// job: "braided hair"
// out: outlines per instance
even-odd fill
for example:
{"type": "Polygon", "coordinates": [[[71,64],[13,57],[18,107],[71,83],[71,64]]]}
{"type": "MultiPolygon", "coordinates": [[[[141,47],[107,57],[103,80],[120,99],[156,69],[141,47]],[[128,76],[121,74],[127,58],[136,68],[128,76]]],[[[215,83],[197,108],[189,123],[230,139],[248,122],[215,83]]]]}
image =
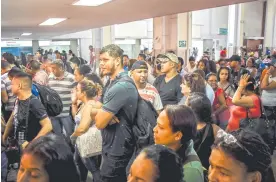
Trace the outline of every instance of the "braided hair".
{"type": "Polygon", "coordinates": [[[254,172],[258,171],[261,173],[262,177],[262,182],[265,182],[267,177],[267,173],[269,169],[272,162],[271,156],[270,153],[270,149],[266,143],[265,143],[261,137],[261,136],[254,132],[242,129],[238,129],[238,130],[232,132],[229,134],[233,135],[241,146],[240,146],[235,142],[228,144],[224,140],[224,138],[217,138],[214,143],[213,148],[217,148],[221,149],[226,153],[232,156],[237,160],[245,164],[246,167],[248,172],[254,172]]]}
{"type": "Polygon", "coordinates": [[[81,85],[81,92],[85,92],[87,97],[90,98],[96,97],[97,96],[99,92],[102,88],[100,85],[100,84],[92,82],[92,81],[85,79],[83,80],[80,82],[79,83],[80,87],[81,85]]]}

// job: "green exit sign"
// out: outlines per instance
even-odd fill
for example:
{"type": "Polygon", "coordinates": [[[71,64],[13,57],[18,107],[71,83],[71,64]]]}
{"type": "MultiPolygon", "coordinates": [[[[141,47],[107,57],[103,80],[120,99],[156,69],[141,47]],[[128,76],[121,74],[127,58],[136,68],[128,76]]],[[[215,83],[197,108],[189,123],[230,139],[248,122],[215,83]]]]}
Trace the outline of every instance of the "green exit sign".
{"type": "Polygon", "coordinates": [[[183,47],[181,48],[186,47],[186,41],[184,40],[180,40],[179,43],[179,47],[183,47]]]}
{"type": "Polygon", "coordinates": [[[226,28],[219,28],[219,35],[228,35],[228,29],[226,28]]]}

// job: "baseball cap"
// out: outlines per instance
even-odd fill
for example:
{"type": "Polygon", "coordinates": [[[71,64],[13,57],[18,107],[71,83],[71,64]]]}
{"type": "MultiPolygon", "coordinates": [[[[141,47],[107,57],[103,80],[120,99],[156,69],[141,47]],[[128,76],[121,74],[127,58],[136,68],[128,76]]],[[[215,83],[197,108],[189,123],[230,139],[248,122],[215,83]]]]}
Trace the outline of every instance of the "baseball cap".
{"type": "Polygon", "coordinates": [[[131,70],[140,69],[148,69],[148,67],[145,61],[136,61],[132,66],[131,70]]]}
{"type": "Polygon", "coordinates": [[[171,53],[167,53],[163,54],[158,55],[157,59],[158,58],[167,58],[171,61],[178,64],[179,62],[178,58],[175,54],[171,53]]]}
{"type": "Polygon", "coordinates": [[[231,61],[234,61],[241,62],[241,57],[237,55],[232,55],[232,58],[231,56],[229,60],[231,61]]]}

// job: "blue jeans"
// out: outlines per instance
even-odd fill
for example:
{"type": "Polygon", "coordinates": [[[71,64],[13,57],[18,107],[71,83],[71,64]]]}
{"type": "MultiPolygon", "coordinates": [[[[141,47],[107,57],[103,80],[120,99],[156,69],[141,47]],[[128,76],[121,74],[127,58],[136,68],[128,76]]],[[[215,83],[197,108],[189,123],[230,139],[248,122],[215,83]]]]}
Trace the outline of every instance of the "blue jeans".
{"type": "MultiPolygon", "coordinates": [[[[75,162],[77,167],[80,167],[81,165],[80,163],[82,162],[86,168],[86,169],[92,173],[93,179],[94,182],[101,182],[100,170],[98,165],[97,162],[97,157],[99,156],[88,157],[90,158],[84,158],[80,156],[79,152],[77,147],[75,147],[75,152],[74,156],[75,162]],[[81,159],[81,161],[78,160],[81,159]]],[[[84,171],[83,169],[79,168],[79,169],[81,175],[84,171]]]]}
{"type": "Polygon", "coordinates": [[[64,128],[66,133],[65,134],[65,135],[68,140],[74,131],[75,123],[72,121],[71,116],[66,116],[64,117],[52,117],[51,120],[53,128],[54,133],[61,136],[63,135],[63,128],[64,128]]]}

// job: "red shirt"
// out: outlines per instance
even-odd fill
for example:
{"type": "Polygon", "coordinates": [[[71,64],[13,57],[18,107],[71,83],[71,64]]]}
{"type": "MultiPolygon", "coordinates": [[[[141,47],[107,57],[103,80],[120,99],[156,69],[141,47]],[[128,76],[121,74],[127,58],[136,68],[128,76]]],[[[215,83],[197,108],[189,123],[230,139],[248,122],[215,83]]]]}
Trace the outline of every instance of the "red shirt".
{"type": "MultiPolygon", "coordinates": [[[[234,106],[231,110],[230,112],[231,114],[228,125],[228,129],[231,131],[235,130],[239,128],[240,121],[241,119],[245,119],[247,116],[247,111],[245,107],[238,106],[234,106]]],[[[252,99],[255,107],[249,108],[249,118],[257,118],[261,116],[260,100],[258,96],[257,95],[253,95],[249,97],[253,98],[252,99]]]]}

